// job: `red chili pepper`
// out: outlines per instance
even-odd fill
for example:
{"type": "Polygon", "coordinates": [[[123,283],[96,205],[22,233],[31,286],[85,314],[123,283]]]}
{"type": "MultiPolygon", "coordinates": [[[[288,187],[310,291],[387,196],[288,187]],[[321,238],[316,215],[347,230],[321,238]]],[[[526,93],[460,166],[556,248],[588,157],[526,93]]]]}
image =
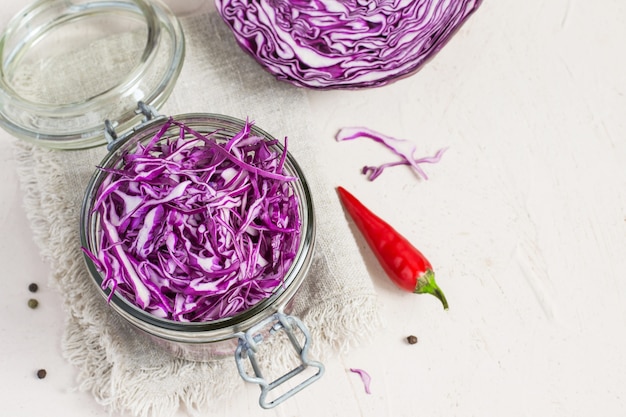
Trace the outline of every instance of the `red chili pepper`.
{"type": "Polygon", "coordinates": [[[351,194],[342,187],[337,187],[338,193],[342,203],[367,242],[386,273],[394,283],[403,289],[415,293],[428,293],[434,295],[442,302],[444,309],[448,309],[448,304],[444,294],[435,282],[433,269],[430,263],[423,254],[386,222],[372,212],[351,194]]]}

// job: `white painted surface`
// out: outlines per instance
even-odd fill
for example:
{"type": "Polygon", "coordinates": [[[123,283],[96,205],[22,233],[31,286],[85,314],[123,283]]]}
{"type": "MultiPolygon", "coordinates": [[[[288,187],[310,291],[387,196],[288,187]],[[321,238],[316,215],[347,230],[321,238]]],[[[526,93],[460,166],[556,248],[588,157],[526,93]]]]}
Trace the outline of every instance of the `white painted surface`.
{"type": "MultiPolygon", "coordinates": [[[[387,281],[365,247],[363,253],[384,306],[387,326],[368,344],[328,363],[324,379],[274,411],[261,411],[256,404],[258,388],[242,385],[242,397],[216,407],[214,415],[313,416],[537,416],[626,416],[626,302],[626,68],[622,45],[626,35],[626,3],[619,0],[591,2],[561,0],[517,2],[488,0],[444,50],[418,74],[383,88],[352,92],[310,92],[317,140],[328,142],[326,166],[344,186],[400,230],[430,257],[451,307],[444,313],[434,298],[401,293],[387,281]],[[389,160],[391,156],[377,144],[363,141],[336,144],[332,138],[339,127],[361,125],[414,141],[425,155],[445,146],[450,147],[440,164],[426,167],[430,181],[417,180],[407,168],[393,168],[371,184],[358,174],[361,166],[389,160]],[[366,395],[358,377],[346,370],[350,367],[364,368],[372,374],[372,395],[366,395]],[[403,338],[415,333],[420,343],[408,346],[403,338]]],[[[0,260],[3,282],[0,298],[0,415],[5,416],[108,416],[107,412],[87,395],[74,389],[75,370],[62,359],[59,345],[64,316],[54,291],[46,287],[47,266],[40,261],[24,215],[7,133],[0,132],[0,260]],[[31,312],[27,306],[29,282],[40,283],[40,309],[31,312]],[[39,367],[48,369],[48,377],[40,381],[33,375],[39,367]]],[[[13,0],[0,11],[1,26],[27,1],[13,0]]],[[[189,2],[180,12],[194,11],[202,2],[189,2]]]]}

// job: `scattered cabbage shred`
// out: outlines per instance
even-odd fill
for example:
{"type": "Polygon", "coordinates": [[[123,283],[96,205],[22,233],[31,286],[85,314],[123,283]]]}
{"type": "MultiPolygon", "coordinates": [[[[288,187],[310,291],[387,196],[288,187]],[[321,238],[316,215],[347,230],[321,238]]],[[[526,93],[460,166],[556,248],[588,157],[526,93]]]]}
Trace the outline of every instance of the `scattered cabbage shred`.
{"type": "Polygon", "coordinates": [[[370,386],[371,384],[371,377],[368,372],[362,369],[356,368],[350,368],[350,371],[359,375],[363,383],[365,391],[367,394],[371,394],[370,386]]]}
{"type": "Polygon", "coordinates": [[[379,177],[385,169],[401,165],[406,165],[411,167],[417,176],[427,180],[428,176],[420,165],[426,163],[432,164],[439,162],[446,149],[446,148],[439,149],[432,157],[424,157],[418,158],[414,156],[416,150],[416,146],[408,140],[395,138],[365,127],[344,127],[339,130],[334,138],[339,142],[363,138],[370,139],[384,146],[400,157],[400,160],[382,164],[378,166],[364,166],[362,172],[371,182],[379,177]]]}
{"type": "Polygon", "coordinates": [[[482,0],[288,0],[215,0],[218,11],[226,23],[232,30],[239,45],[250,54],[267,70],[279,79],[289,81],[296,85],[312,88],[357,88],[383,85],[394,79],[413,73],[442,48],[456,31],[479,6],[482,0]]]}
{"type": "Polygon", "coordinates": [[[85,251],[103,275],[102,289],[109,288],[138,307],[158,317],[183,322],[204,322],[234,315],[247,309],[268,296],[280,285],[296,254],[299,245],[300,223],[297,198],[290,183],[297,178],[284,174],[283,169],[286,152],[274,151],[276,143],[251,134],[251,122],[227,142],[214,140],[212,134],[204,135],[180,123],[170,119],[149,143],[124,156],[122,169],[107,169],[107,176],[100,186],[94,208],[98,215],[101,233],[98,254],[85,251]],[[179,133],[168,137],[165,133],[172,128],[179,133]]]}

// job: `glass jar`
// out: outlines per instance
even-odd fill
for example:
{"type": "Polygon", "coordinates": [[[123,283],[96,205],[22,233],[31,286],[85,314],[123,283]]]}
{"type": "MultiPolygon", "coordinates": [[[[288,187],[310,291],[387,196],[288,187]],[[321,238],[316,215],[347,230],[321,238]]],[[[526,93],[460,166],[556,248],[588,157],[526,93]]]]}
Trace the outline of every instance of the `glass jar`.
{"type": "MultiPolygon", "coordinates": [[[[287,335],[302,363],[296,370],[286,373],[292,378],[310,366],[318,371],[301,383],[305,386],[320,378],[324,368],[319,362],[308,360],[307,351],[310,341],[308,330],[298,318],[288,315],[291,309],[290,303],[306,276],[312,260],[315,237],[315,221],[312,199],[305,176],[294,158],[287,152],[284,167],[285,174],[298,178],[291,185],[298,201],[299,217],[301,221],[300,240],[295,258],[284,277],[283,284],[279,285],[271,295],[247,310],[233,316],[207,322],[179,322],[160,318],[139,308],[117,293],[110,295],[110,289],[102,290],[103,277],[89,256],[84,256],[90,273],[105,299],[110,299],[110,305],[113,310],[158,345],[173,354],[186,359],[206,361],[233,356],[243,379],[256,381],[264,378],[256,363],[255,353],[259,344],[273,332],[284,331],[287,335]],[[255,375],[248,375],[243,364],[247,358],[252,362],[255,375]]],[[[146,144],[160,131],[168,118],[156,116],[143,106],[143,111],[147,113],[147,121],[118,139],[113,131],[108,133],[111,140],[110,151],[99,166],[103,168],[96,171],[89,182],[81,211],[81,245],[94,255],[99,252],[100,221],[94,206],[100,186],[111,170],[123,168],[123,156],[137,149],[138,144],[146,144]]],[[[180,122],[202,134],[212,133],[217,140],[225,142],[243,129],[245,122],[228,116],[212,114],[186,114],[173,117],[174,121],[180,122]]],[[[261,406],[268,407],[276,405],[294,393],[270,401],[266,401],[267,393],[277,385],[264,380],[260,384],[262,388],[261,406]]],[[[250,132],[269,141],[276,141],[271,135],[253,125],[250,132]]],[[[179,127],[173,124],[162,136],[163,140],[178,135],[179,127]]],[[[282,146],[277,144],[272,146],[282,153],[282,146]]],[[[293,390],[304,388],[298,384],[293,390]]]]}
{"type": "MultiPolygon", "coordinates": [[[[16,137],[44,146],[59,149],[79,149],[108,144],[108,153],[100,165],[104,167],[117,167],[123,153],[153,136],[167,120],[156,112],[169,96],[182,67],[184,52],[183,32],[175,16],[158,0],[38,0],[14,17],[0,38],[0,126],[16,137]]],[[[297,254],[281,285],[268,297],[242,313],[224,319],[199,323],[182,323],[161,319],[142,310],[116,294],[111,295],[110,308],[136,330],[139,337],[144,337],[175,355],[193,360],[215,360],[233,357],[242,379],[261,385],[260,405],[265,408],[273,407],[321,377],[324,365],[308,359],[309,332],[299,319],[290,315],[292,299],[305,278],[312,259],[315,237],[315,221],[310,191],[302,171],[291,155],[287,154],[285,171],[299,179],[292,185],[298,200],[302,227],[297,254]],[[286,336],[301,364],[270,383],[263,375],[258,364],[257,353],[262,342],[275,333],[286,336]],[[284,382],[292,385],[287,391],[270,401],[268,394],[284,382]],[[312,369],[315,373],[303,379],[305,370],[310,374],[312,369]]],[[[95,254],[98,250],[98,221],[92,210],[95,194],[105,174],[97,169],[90,180],[84,198],[80,221],[81,245],[95,254]]],[[[238,133],[245,122],[227,116],[203,113],[178,115],[173,118],[200,132],[207,133],[220,129],[223,139],[238,133]]],[[[105,299],[109,295],[101,287],[103,278],[91,260],[87,256],[86,267],[105,299]]],[[[273,137],[254,125],[251,132],[272,141],[273,137]]]]}

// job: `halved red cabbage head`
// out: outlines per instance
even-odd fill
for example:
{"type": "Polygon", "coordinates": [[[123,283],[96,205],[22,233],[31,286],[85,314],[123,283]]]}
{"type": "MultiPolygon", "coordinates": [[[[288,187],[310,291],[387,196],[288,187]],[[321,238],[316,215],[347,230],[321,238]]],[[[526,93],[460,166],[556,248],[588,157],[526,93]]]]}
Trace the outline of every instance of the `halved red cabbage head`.
{"type": "Polygon", "coordinates": [[[242,130],[226,142],[215,140],[210,133],[206,136],[180,123],[170,119],[148,144],[138,146],[134,152],[124,155],[122,167],[106,169],[106,176],[99,188],[93,210],[98,214],[101,235],[97,254],[83,249],[103,275],[102,288],[109,288],[138,307],[158,317],[183,322],[204,322],[232,316],[249,308],[272,294],[281,283],[297,253],[301,227],[298,204],[291,182],[298,179],[283,173],[286,150],[277,151],[276,143],[250,133],[251,123],[246,123],[242,130]],[[167,136],[173,127],[179,133],[167,136]]]}
{"type": "Polygon", "coordinates": [[[440,50],[463,23],[479,7],[481,0],[235,0],[215,0],[218,11],[233,32],[240,46],[249,53],[267,70],[279,79],[288,81],[296,85],[313,88],[356,88],[380,86],[416,71],[431,57],[440,50]]]}

